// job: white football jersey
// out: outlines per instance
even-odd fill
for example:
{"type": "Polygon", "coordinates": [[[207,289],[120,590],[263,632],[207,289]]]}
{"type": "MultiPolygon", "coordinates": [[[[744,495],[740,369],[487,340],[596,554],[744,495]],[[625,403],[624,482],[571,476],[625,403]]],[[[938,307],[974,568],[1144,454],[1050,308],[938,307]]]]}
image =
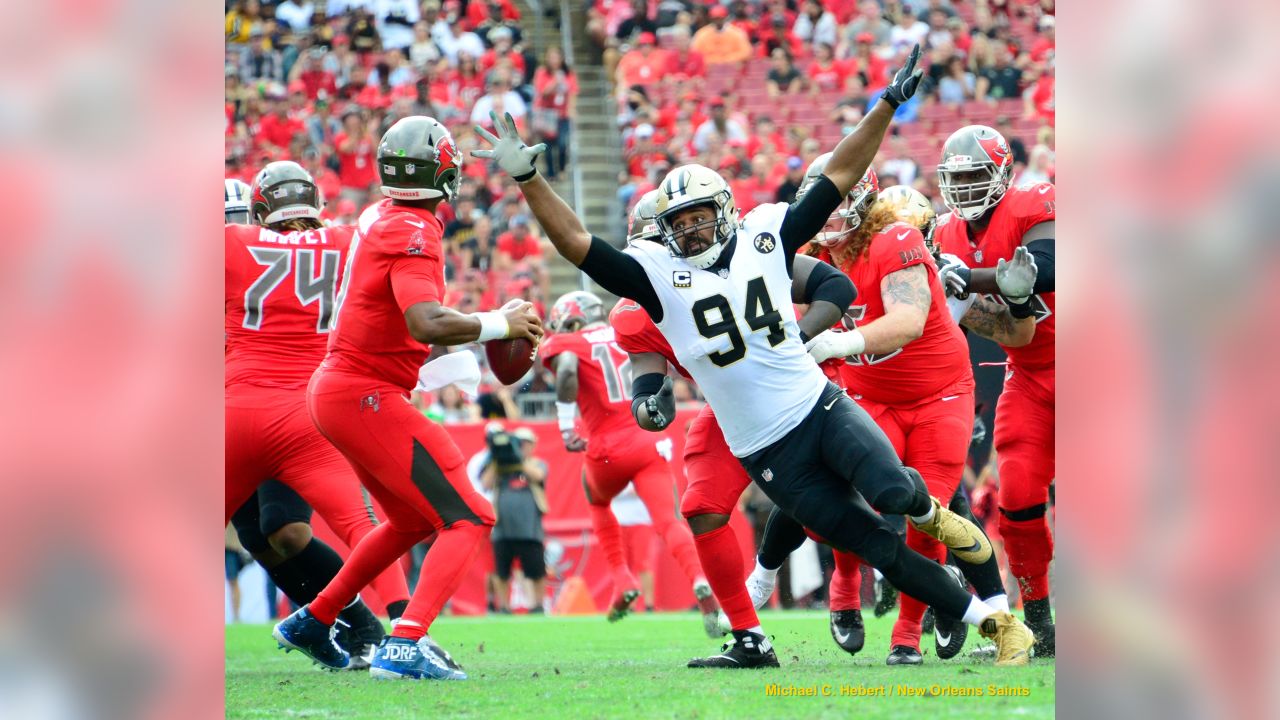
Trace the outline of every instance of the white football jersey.
{"type": "Polygon", "coordinates": [[[689,371],[715,412],[732,454],[742,458],[775,442],[799,424],[816,404],[828,380],[803,348],[791,298],[792,279],[788,274],[779,231],[788,206],[782,203],[760,205],[744,218],[738,230],[736,246],[725,276],[714,270],[699,270],[671,255],[664,245],[648,242],[634,243],[625,250],[643,265],[663,308],[663,320],[656,324],[672,347],[680,364],[689,371]]]}

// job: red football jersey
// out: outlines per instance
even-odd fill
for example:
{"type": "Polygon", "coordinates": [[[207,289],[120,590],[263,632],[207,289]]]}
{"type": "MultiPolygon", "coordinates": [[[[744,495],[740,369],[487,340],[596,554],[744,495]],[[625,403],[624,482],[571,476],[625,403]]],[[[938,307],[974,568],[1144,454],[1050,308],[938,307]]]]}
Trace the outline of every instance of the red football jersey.
{"type": "Polygon", "coordinates": [[[549,369],[554,370],[554,359],[565,352],[575,355],[579,358],[578,380],[579,388],[577,400],[586,432],[583,436],[592,442],[587,449],[600,445],[599,438],[612,433],[632,433],[636,426],[631,414],[631,390],[632,376],[628,355],[615,343],[615,330],[607,325],[571,333],[558,333],[547,336],[539,348],[541,362],[549,369]]]}
{"type": "Polygon", "coordinates": [[[229,224],[225,226],[225,384],[245,383],[258,386],[303,389],[325,354],[327,337],[335,309],[336,293],[354,232],[352,226],[335,226],[309,231],[280,234],[259,226],[229,224]]]}
{"type": "Polygon", "coordinates": [[[400,386],[408,393],[416,384],[419,370],[430,354],[430,346],[414,340],[409,334],[404,314],[409,307],[420,302],[441,302],[445,291],[442,239],[443,225],[433,213],[420,209],[392,205],[390,200],[384,200],[362,212],[339,296],[337,321],[330,336],[326,366],[373,377],[400,386]]]}
{"type": "MultiPolygon", "coordinates": [[[[1034,225],[1055,219],[1055,189],[1052,183],[1042,183],[1010,189],[996,207],[985,230],[968,227],[969,223],[950,212],[939,218],[934,237],[942,252],[956,255],[973,268],[993,268],[1000,259],[1010,259],[1027,231],[1034,225]],[[973,239],[968,235],[972,229],[973,239]]],[[[1053,368],[1055,340],[1054,293],[1033,295],[1036,323],[1035,337],[1029,345],[1018,348],[1004,348],[1011,364],[1028,372],[1053,368]]],[[[997,302],[1004,302],[1001,297],[993,297],[997,302]]]]}
{"type": "Polygon", "coordinates": [[[881,291],[881,281],[890,273],[919,265],[925,267],[932,298],[922,335],[895,351],[884,354],[863,354],[846,360],[842,372],[848,392],[882,404],[908,406],[973,389],[974,384],[967,343],[960,329],[951,319],[936,267],[919,230],[909,224],[898,222],[884,228],[872,238],[868,252],[843,269],[859,290],[858,298],[846,313],[842,323],[847,330],[883,317],[885,312],[881,291]]]}
{"type": "Polygon", "coordinates": [[[609,315],[609,321],[615,332],[616,342],[621,349],[629,353],[638,353],[653,352],[661,354],[684,378],[691,378],[689,374],[677,361],[673,350],[665,338],[644,309],[634,301],[623,297],[615,306],[609,315]]]}

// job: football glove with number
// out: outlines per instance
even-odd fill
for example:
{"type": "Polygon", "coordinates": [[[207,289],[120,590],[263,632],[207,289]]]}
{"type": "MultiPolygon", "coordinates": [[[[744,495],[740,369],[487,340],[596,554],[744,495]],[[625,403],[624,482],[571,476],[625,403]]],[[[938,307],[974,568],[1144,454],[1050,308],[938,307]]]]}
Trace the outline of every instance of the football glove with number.
{"type": "Polygon", "coordinates": [[[1034,258],[1025,246],[1016,248],[1011,262],[1000,258],[997,265],[996,274],[996,281],[1002,295],[1012,303],[1021,304],[1026,302],[1033,292],[1038,272],[1038,268],[1034,258]]]}
{"type": "Polygon", "coordinates": [[[490,112],[490,118],[498,134],[497,137],[481,126],[475,126],[477,133],[492,146],[492,149],[471,150],[471,155],[478,158],[496,160],[500,168],[518,182],[523,182],[532,178],[536,173],[535,163],[538,156],[548,148],[545,142],[531,147],[526,145],[520,136],[515,122],[510,113],[505,113],[501,120],[495,112],[490,112]]]}

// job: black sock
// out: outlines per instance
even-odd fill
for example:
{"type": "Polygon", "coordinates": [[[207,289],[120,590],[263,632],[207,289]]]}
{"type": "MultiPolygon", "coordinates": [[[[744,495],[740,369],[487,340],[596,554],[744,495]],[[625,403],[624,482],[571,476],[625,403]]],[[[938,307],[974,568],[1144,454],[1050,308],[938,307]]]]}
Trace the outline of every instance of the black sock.
{"type": "MultiPolygon", "coordinates": [[[[1001,578],[997,560],[994,551],[988,560],[980,564],[976,564],[961,560],[952,553],[948,556],[962,572],[965,578],[974,588],[979,598],[985,599],[1006,592],[1001,578]]],[[[973,523],[981,531],[985,534],[982,524],[973,515],[970,507],[962,492],[957,492],[950,504],[951,511],[973,523]]]]}
{"type": "Polygon", "coordinates": [[[1024,612],[1027,624],[1049,625],[1053,623],[1050,604],[1048,598],[1044,598],[1037,600],[1032,600],[1024,601],[1024,612]]]}
{"type": "Polygon", "coordinates": [[[325,587],[341,569],[343,564],[341,557],[330,546],[313,537],[306,547],[295,556],[286,560],[268,572],[272,579],[283,592],[297,604],[302,605],[314,600],[319,591],[325,587]]]}
{"type": "Polygon", "coordinates": [[[407,607],[409,601],[407,600],[400,600],[387,603],[386,607],[388,615],[391,620],[399,619],[404,613],[407,607]]]}
{"type": "Polygon", "coordinates": [[[775,506],[768,518],[758,554],[758,562],[767,569],[777,570],[790,554],[802,544],[806,536],[802,525],[775,506]]]}
{"type": "Polygon", "coordinates": [[[910,596],[954,618],[964,618],[972,597],[952,579],[941,565],[902,545],[893,564],[877,568],[889,582],[902,593],[910,596]]]}

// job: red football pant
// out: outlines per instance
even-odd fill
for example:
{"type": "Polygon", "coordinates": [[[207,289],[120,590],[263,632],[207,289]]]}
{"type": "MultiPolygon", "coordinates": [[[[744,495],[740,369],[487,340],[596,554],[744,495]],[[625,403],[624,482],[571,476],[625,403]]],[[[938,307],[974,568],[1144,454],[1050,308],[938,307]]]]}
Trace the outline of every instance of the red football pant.
{"type": "Polygon", "coordinates": [[[614,576],[615,592],[639,585],[627,565],[623,548],[621,531],[610,507],[611,501],[631,483],[650,514],[654,529],[691,583],[701,579],[703,575],[690,529],[677,516],[675,509],[677,489],[668,461],[660,455],[654,440],[638,435],[639,441],[627,444],[611,443],[610,448],[628,448],[625,452],[611,453],[611,457],[599,459],[588,457],[584,463],[585,483],[593,528],[614,576]]]}
{"type": "MultiPolygon", "coordinates": [[[[969,391],[908,408],[889,406],[862,399],[857,400],[885,433],[904,464],[917,470],[921,475],[930,493],[945,505],[950,502],[961,481],[972,431],[975,405],[973,392],[969,391]]],[[[903,593],[890,645],[904,645],[919,650],[921,624],[927,605],[903,593]]],[[[909,548],[940,563],[945,563],[947,548],[941,543],[908,524],[906,543],[909,548]]]]}
{"type": "MultiPolygon", "coordinates": [[[[260,484],[273,477],[287,484],[303,497],[348,547],[352,548],[375,527],[376,521],[351,466],[336,448],[317,431],[307,411],[305,392],[300,390],[256,388],[240,385],[228,389],[225,402],[226,434],[225,456],[226,460],[224,522],[245,502],[251,499],[260,484]]],[[[409,595],[403,569],[397,565],[376,576],[370,584],[384,604],[408,599],[409,595]]]]}
{"type": "Polygon", "coordinates": [[[1000,476],[999,502],[1000,508],[999,528],[1009,561],[1010,570],[1017,580],[1023,602],[1046,598],[1049,593],[1049,566],[1053,556],[1053,538],[1046,517],[1050,486],[1055,476],[1054,370],[1041,371],[1032,376],[1010,366],[996,410],[994,440],[1000,476]]]}
{"type": "MultiPolygon", "coordinates": [[[[704,406],[690,425],[684,454],[685,470],[689,482],[680,505],[681,514],[686,518],[707,514],[731,515],[744,491],[751,481],[745,470],[730,451],[710,406],[704,406]]],[[[745,586],[746,574],[738,538],[731,525],[726,525],[694,537],[695,547],[707,580],[734,630],[744,630],[760,625],[759,620],[745,586]]]]}
{"type": "Polygon", "coordinates": [[[466,475],[462,453],[441,426],[426,419],[410,402],[403,389],[378,380],[322,367],[314,375],[307,393],[308,407],[315,424],[354,467],[361,482],[388,513],[388,521],[367,536],[353,550],[343,569],[309,607],[318,620],[331,625],[339,612],[365,583],[431,534],[439,533],[424,561],[420,580],[393,635],[415,639],[424,635],[458,585],[494,522],[492,507],[473,488],[466,475]]]}

